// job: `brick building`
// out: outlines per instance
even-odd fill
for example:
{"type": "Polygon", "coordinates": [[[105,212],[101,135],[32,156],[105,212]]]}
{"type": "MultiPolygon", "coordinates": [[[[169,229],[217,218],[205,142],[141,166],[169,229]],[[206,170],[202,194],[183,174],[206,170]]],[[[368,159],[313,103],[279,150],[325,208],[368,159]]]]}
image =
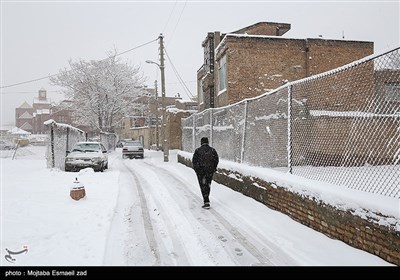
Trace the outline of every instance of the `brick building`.
{"type": "Polygon", "coordinates": [[[20,128],[29,132],[36,134],[41,134],[46,133],[46,129],[42,123],[50,118],[50,114],[51,100],[47,98],[47,94],[46,90],[42,88],[38,92],[38,97],[34,98],[32,106],[25,102],[22,105],[15,109],[15,123],[16,127],[20,128]]]}
{"type": "Polygon", "coordinates": [[[373,42],[317,39],[297,39],[281,38],[290,28],[290,24],[283,23],[261,22],[228,34],[222,34],[218,32],[208,33],[202,44],[204,51],[204,65],[197,71],[199,109],[203,110],[211,107],[219,107],[235,103],[246,98],[250,98],[272,90],[289,81],[294,81],[330,70],[369,55],[373,53],[373,42]]]}
{"type": "Polygon", "coordinates": [[[73,125],[73,119],[72,114],[74,110],[72,108],[72,101],[66,100],[61,101],[59,104],[52,104],[50,99],[47,98],[47,94],[46,90],[42,88],[38,93],[38,97],[34,98],[32,106],[25,101],[22,105],[15,109],[15,121],[16,127],[23,129],[34,134],[43,134],[47,133],[47,127],[45,127],[43,123],[48,120],[52,119],[59,123],[73,125]]]}
{"type": "MultiPolygon", "coordinates": [[[[121,119],[120,125],[116,128],[116,132],[122,140],[129,138],[139,140],[137,139],[142,139],[146,148],[148,147],[150,141],[155,144],[156,134],[157,116],[159,128],[161,131],[162,113],[162,99],[159,95],[156,100],[156,90],[149,88],[145,90],[148,93],[136,100],[138,104],[137,109],[131,116],[126,116],[121,119]],[[147,131],[150,123],[151,133],[147,131]]],[[[165,97],[165,104],[166,108],[175,107],[177,102],[182,99],[179,97],[165,97]]]]}

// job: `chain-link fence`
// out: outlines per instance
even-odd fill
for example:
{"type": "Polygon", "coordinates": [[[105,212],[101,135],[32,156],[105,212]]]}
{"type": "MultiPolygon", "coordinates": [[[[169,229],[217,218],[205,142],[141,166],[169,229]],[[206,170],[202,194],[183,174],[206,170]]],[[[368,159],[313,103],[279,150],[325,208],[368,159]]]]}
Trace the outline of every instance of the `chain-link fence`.
{"type": "Polygon", "coordinates": [[[182,120],[182,146],[185,151],[192,152],[200,143],[200,137],[207,136],[222,158],[251,165],[278,169],[308,178],[393,197],[400,198],[400,47],[391,51],[366,58],[328,72],[301,80],[289,83],[267,94],[226,107],[209,109],[182,120]]]}
{"type": "Polygon", "coordinates": [[[104,132],[100,132],[100,141],[104,146],[106,148],[108,152],[115,151],[116,145],[117,145],[118,137],[115,133],[104,132]]]}
{"type": "Polygon", "coordinates": [[[45,125],[49,127],[50,141],[47,147],[46,157],[47,163],[47,168],[52,168],[56,167],[62,170],[66,169],[65,168],[65,163],[66,151],[70,150],[78,142],[86,140],[86,133],[83,131],[69,125],[56,123],[53,119],[45,122],[45,125]]]}

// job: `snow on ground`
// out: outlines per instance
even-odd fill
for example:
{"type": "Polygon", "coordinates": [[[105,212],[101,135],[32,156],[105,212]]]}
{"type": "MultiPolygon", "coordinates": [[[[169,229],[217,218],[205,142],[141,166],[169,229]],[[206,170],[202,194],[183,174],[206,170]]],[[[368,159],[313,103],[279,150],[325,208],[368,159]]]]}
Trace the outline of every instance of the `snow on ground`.
{"type": "MultiPolygon", "coordinates": [[[[344,186],[339,186],[328,183],[309,179],[277,170],[268,169],[260,167],[256,167],[223,160],[221,160],[218,167],[228,170],[236,171],[245,176],[253,176],[275,184],[281,187],[285,187],[290,191],[319,200],[343,210],[351,210],[354,214],[364,218],[371,217],[378,221],[379,224],[393,227],[400,232],[400,200],[396,198],[368,192],[351,189],[344,186]],[[390,217],[378,216],[374,213],[379,213],[390,217]]],[[[324,172],[332,172],[331,176],[338,176],[337,169],[326,167],[324,172]]],[[[179,151],[179,155],[191,160],[192,154],[187,152],[179,151]]],[[[396,180],[400,180],[396,176],[399,171],[397,167],[392,170],[396,180]]],[[[317,173],[319,168],[315,168],[317,173]]]]}
{"type": "Polygon", "coordinates": [[[97,265],[101,263],[104,252],[104,245],[115,205],[118,188],[117,182],[119,173],[116,169],[105,173],[94,173],[93,169],[86,169],[78,173],[68,173],[55,169],[51,170],[46,168],[45,156],[45,147],[39,147],[19,148],[15,161],[10,158],[1,159],[1,239],[2,265],[9,265],[3,257],[6,248],[14,252],[22,250],[23,246],[28,246],[28,253],[12,256],[17,259],[16,265],[97,265]],[[69,198],[70,190],[76,178],[84,184],[87,194],[86,198],[78,202],[69,198]]]}
{"type": "Polygon", "coordinates": [[[120,148],[109,155],[109,169],[102,173],[87,169],[74,173],[68,173],[55,169],[47,169],[44,157],[45,147],[29,147],[20,150],[15,159],[1,157],[1,265],[36,266],[99,266],[106,265],[139,266],[203,266],[296,265],[349,265],[378,266],[390,264],[373,255],[351,247],[340,241],[331,239],[294,221],[288,217],[220,184],[213,182],[210,199],[212,208],[207,210],[201,208],[202,202],[200,191],[194,171],[176,161],[177,151],[170,151],[170,162],[163,162],[163,152],[145,151],[145,160],[122,160],[120,148]],[[87,197],[79,201],[72,200],[68,194],[76,177],[85,186],[87,197]],[[15,252],[28,247],[28,253],[13,255],[15,263],[8,263],[4,257],[6,248],[15,252]]]}

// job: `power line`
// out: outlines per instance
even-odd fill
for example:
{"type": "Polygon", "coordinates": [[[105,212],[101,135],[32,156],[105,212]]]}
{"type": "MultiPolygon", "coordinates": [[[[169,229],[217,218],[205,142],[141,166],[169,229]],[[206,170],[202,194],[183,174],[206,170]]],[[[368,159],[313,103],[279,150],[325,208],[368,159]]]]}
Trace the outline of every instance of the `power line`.
{"type": "Polygon", "coordinates": [[[194,97],[193,95],[179,74],[177,70],[173,64],[171,60],[165,47],[164,48],[165,52],[169,62],[171,62],[170,63],[175,74],[178,79],[178,80],[183,88],[187,96],[191,99],[194,97]]]}
{"type": "Polygon", "coordinates": [[[170,41],[171,41],[177,27],[179,23],[184,10],[185,10],[185,9],[187,2],[186,0],[184,6],[182,9],[177,22],[170,37],[170,41]]]}
{"type": "MultiPolygon", "coordinates": [[[[60,73],[56,74],[54,74],[39,78],[31,80],[13,84],[4,86],[1,86],[0,89],[11,87],[19,85],[25,84],[42,80],[46,79],[60,75],[60,73]]],[[[130,49],[112,56],[111,56],[98,61],[101,62],[106,60],[111,58],[109,57],[114,57],[119,56],[126,53],[134,50],[149,44],[158,40],[158,38],[157,38],[153,40],[130,49]]],[[[75,69],[72,69],[67,71],[64,73],[68,73],[74,70],[75,69]]]]}
{"type": "Polygon", "coordinates": [[[171,17],[175,9],[177,2],[175,2],[173,7],[171,11],[166,24],[165,25],[162,33],[164,33],[169,23],[171,17]]]}

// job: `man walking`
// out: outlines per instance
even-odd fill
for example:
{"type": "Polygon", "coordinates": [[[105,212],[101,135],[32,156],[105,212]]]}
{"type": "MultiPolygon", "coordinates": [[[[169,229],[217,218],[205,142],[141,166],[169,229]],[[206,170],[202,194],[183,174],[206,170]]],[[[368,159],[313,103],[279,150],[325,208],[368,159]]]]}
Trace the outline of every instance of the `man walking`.
{"type": "Polygon", "coordinates": [[[201,190],[204,202],[203,208],[208,209],[210,208],[209,193],[210,195],[210,187],[213,176],[216,171],[219,162],[219,158],[217,153],[215,149],[209,146],[209,142],[207,137],[203,137],[201,140],[201,146],[196,149],[192,159],[193,167],[196,173],[201,190]]]}

